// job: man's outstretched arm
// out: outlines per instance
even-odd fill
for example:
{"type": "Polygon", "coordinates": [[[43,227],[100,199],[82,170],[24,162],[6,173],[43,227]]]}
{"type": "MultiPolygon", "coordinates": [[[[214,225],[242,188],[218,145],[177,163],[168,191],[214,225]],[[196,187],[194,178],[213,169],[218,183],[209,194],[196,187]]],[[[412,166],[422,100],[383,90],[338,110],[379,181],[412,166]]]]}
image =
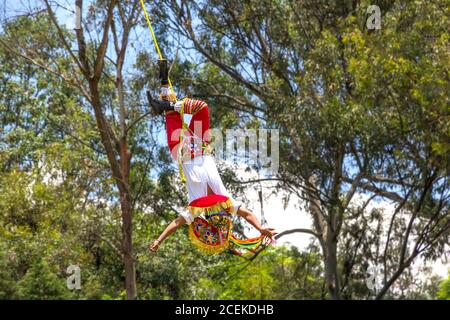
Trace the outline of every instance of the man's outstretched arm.
{"type": "Polygon", "coordinates": [[[181,226],[185,224],[186,220],[181,216],[179,216],[171,222],[156,240],[149,246],[149,250],[152,252],[156,252],[158,249],[160,244],[171,234],[181,226]]]}
{"type": "Polygon", "coordinates": [[[240,206],[238,210],[237,209],[237,214],[242,217],[255,227],[255,228],[263,234],[271,238],[277,234],[273,228],[263,228],[260,223],[259,221],[253,213],[247,209],[240,206]]]}

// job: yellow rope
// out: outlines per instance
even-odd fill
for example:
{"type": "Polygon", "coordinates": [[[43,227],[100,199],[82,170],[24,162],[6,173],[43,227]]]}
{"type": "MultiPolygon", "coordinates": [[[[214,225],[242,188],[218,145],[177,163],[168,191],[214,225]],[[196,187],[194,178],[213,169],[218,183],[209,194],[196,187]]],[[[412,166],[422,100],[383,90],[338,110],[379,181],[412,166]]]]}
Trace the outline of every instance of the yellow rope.
{"type": "MultiPolygon", "coordinates": [[[[164,60],[163,56],[159,47],[154,31],[145,6],[144,1],[145,0],[140,0],[142,8],[144,12],[145,17],[152,36],[155,47],[159,56],[160,61],[161,60],[164,60]]],[[[174,93],[171,81],[169,76],[168,80],[169,84],[169,85],[172,91],[174,93]]]]}
{"type": "MultiPolygon", "coordinates": [[[[140,0],[142,8],[144,12],[144,14],[153,39],[154,44],[160,60],[164,60],[163,56],[160,49],[153,29],[149,16],[144,3],[144,0],[140,0]]],[[[179,148],[183,147],[182,146],[184,131],[187,127],[186,123],[184,121],[184,102],[181,109],[181,113],[180,113],[182,121],[182,129],[180,133],[180,137],[179,148]]],[[[184,171],[182,167],[182,160],[180,156],[178,156],[179,167],[181,176],[182,183],[186,182],[184,171]]],[[[172,93],[174,93],[173,87],[169,76],[168,80],[170,88],[172,93]]]]}

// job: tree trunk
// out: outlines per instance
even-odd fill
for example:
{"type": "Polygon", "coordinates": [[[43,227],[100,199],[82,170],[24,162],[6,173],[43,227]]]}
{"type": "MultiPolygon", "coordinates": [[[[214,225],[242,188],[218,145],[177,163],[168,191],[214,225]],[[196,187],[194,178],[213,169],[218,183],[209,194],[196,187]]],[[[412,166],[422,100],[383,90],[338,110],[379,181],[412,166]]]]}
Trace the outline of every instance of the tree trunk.
{"type": "Polygon", "coordinates": [[[135,271],[133,254],[132,233],[132,202],[130,192],[130,186],[129,179],[130,169],[131,153],[128,149],[126,137],[124,135],[120,140],[120,157],[122,182],[120,182],[124,187],[120,193],[122,217],[122,243],[123,259],[125,274],[125,283],[127,299],[132,300],[136,299],[137,294],[136,289],[135,271]]]}
{"type": "Polygon", "coordinates": [[[98,90],[98,85],[95,81],[90,81],[90,88],[92,95],[92,102],[101,139],[106,151],[111,169],[119,191],[122,216],[122,255],[125,272],[125,284],[127,299],[135,299],[137,294],[136,289],[135,272],[132,248],[132,202],[130,192],[130,185],[129,181],[131,154],[128,149],[126,137],[122,137],[119,142],[120,158],[120,164],[117,160],[112,143],[110,134],[112,134],[105,119],[102,111],[102,107],[98,90]]]}
{"type": "Polygon", "coordinates": [[[340,286],[338,271],[337,252],[337,240],[336,233],[330,225],[331,223],[330,219],[326,217],[322,211],[318,193],[317,192],[317,180],[315,175],[311,175],[306,181],[308,182],[306,192],[308,199],[309,209],[313,219],[313,222],[317,237],[320,243],[323,255],[323,260],[325,271],[325,283],[331,298],[335,300],[337,299],[341,299],[340,286]]]}
{"type": "Polygon", "coordinates": [[[325,277],[326,285],[330,295],[331,299],[336,300],[342,299],[340,289],[340,285],[338,269],[337,252],[337,241],[334,232],[329,230],[326,233],[324,256],[325,272],[325,277]]]}
{"type": "Polygon", "coordinates": [[[122,247],[123,259],[125,275],[125,279],[126,295],[128,300],[132,300],[136,299],[137,294],[136,290],[136,286],[135,271],[133,254],[132,245],[132,216],[131,201],[130,197],[128,193],[121,193],[120,197],[121,197],[122,225],[122,247]]]}

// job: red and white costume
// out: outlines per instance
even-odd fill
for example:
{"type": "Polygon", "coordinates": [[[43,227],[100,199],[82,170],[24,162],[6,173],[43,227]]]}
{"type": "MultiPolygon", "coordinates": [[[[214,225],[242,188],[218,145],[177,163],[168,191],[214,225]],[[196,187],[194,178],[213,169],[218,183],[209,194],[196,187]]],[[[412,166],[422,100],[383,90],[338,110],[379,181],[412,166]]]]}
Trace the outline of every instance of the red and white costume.
{"type": "MultiPolygon", "coordinates": [[[[205,153],[204,145],[209,143],[210,139],[208,131],[210,127],[210,121],[208,105],[204,101],[195,99],[184,99],[182,102],[185,114],[192,115],[188,130],[184,130],[184,134],[182,148],[181,152],[183,157],[182,167],[185,175],[189,198],[189,203],[197,199],[208,195],[208,185],[214,194],[226,196],[230,198],[233,204],[233,214],[238,210],[240,203],[234,200],[231,195],[225,187],[218,172],[213,155],[205,153]],[[190,154],[186,162],[186,153],[190,154]]],[[[176,106],[174,111],[167,111],[165,115],[166,121],[166,128],[168,144],[174,159],[178,161],[180,142],[180,136],[183,120],[179,111],[176,106]]],[[[190,212],[186,211],[181,214],[189,225],[194,218],[190,212]]]]}

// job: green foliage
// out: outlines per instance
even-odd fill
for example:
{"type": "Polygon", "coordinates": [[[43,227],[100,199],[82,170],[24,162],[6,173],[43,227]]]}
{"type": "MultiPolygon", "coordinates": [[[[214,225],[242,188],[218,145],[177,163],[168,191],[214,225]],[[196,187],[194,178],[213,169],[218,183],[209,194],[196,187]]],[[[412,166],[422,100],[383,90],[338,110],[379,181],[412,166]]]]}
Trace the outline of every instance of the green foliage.
{"type": "Polygon", "coordinates": [[[70,292],[67,288],[63,279],[57,277],[52,271],[47,262],[43,260],[39,260],[32,264],[30,268],[21,280],[17,284],[17,299],[42,300],[52,300],[69,299],[71,296],[70,292]]]}
{"type": "Polygon", "coordinates": [[[205,284],[200,296],[207,299],[320,299],[324,293],[322,291],[322,281],[321,277],[322,271],[320,258],[314,250],[310,253],[300,253],[295,247],[289,248],[280,247],[265,252],[254,261],[250,263],[246,262],[239,262],[237,258],[225,273],[218,273],[212,279],[202,278],[201,281],[205,284]]]}
{"type": "Polygon", "coordinates": [[[439,291],[437,292],[437,296],[439,299],[446,300],[450,300],[450,275],[449,277],[441,282],[439,291]]]}

